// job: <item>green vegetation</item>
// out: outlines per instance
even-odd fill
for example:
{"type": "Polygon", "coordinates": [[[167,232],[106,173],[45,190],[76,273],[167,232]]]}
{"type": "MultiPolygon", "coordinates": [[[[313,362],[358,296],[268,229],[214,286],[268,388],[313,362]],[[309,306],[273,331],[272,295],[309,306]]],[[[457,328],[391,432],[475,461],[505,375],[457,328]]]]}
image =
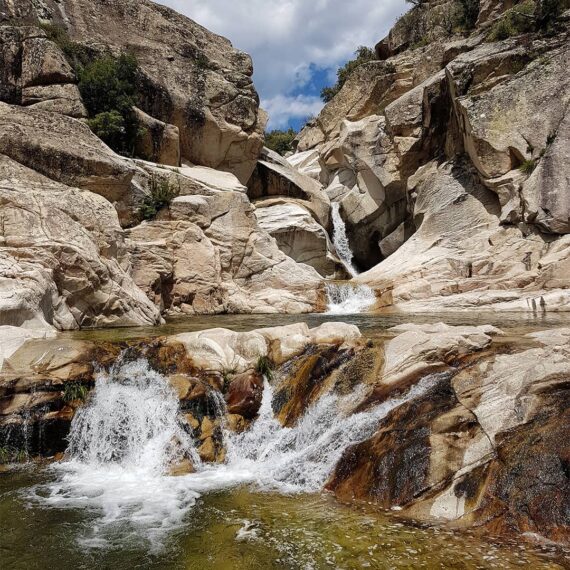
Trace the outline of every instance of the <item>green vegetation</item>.
{"type": "Polygon", "coordinates": [[[524,173],[530,175],[535,169],[537,165],[537,160],[535,159],[525,159],[519,167],[520,171],[524,173]]]}
{"type": "Polygon", "coordinates": [[[23,463],[28,460],[28,456],[27,452],[23,449],[19,449],[9,446],[2,446],[0,449],[0,464],[17,463],[23,463]]]}
{"type": "Polygon", "coordinates": [[[460,8],[458,17],[460,26],[469,31],[475,28],[476,23],[479,16],[480,8],[480,0],[459,0],[459,4],[460,8]]]}
{"type": "Polygon", "coordinates": [[[536,5],[533,0],[527,0],[506,11],[496,23],[492,27],[487,39],[490,41],[500,41],[523,33],[527,33],[533,30],[535,26],[534,14],[536,5]]]}
{"type": "Polygon", "coordinates": [[[123,54],[118,57],[109,54],[100,56],[80,44],[72,41],[63,27],[44,22],[41,26],[48,38],[59,46],[74,69],[78,79],[78,86],[89,117],[88,124],[95,134],[117,153],[127,156],[133,156],[136,139],[140,131],[140,126],[132,108],[136,103],[136,81],[138,73],[138,64],[134,54],[123,54]]]}
{"type": "Polygon", "coordinates": [[[283,156],[288,152],[294,151],[293,142],[297,134],[291,127],[287,130],[273,130],[265,133],[265,146],[283,156]]]}
{"type": "Polygon", "coordinates": [[[80,401],[85,401],[87,397],[88,393],[88,388],[83,384],[75,382],[65,384],[63,394],[63,398],[64,402],[68,403],[79,400],[80,401]]]}
{"type": "Polygon", "coordinates": [[[351,74],[359,67],[363,64],[376,59],[376,55],[374,50],[365,46],[360,46],[355,53],[355,58],[349,61],[337,71],[337,82],[331,87],[322,88],[321,95],[322,100],[326,103],[332,100],[333,98],[342,88],[351,74]]]}
{"type": "Polygon", "coordinates": [[[487,38],[490,41],[500,41],[518,35],[535,31],[540,31],[550,33],[554,30],[557,18],[562,12],[570,7],[570,0],[526,0],[519,3],[509,10],[508,9],[493,26],[487,38]]]}
{"type": "Polygon", "coordinates": [[[50,23],[41,23],[40,27],[46,32],[47,38],[58,45],[74,69],[77,70],[80,66],[84,66],[88,64],[92,58],[88,48],[71,40],[66,30],[61,26],[50,23]]]}
{"type": "Polygon", "coordinates": [[[551,31],[558,17],[564,11],[570,8],[570,0],[539,0],[536,7],[535,14],[537,28],[544,31],[551,31]]]}
{"type": "Polygon", "coordinates": [[[139,134],[140,125],[132,109],[136,102],[136,79],[138,71],[138,64],[133,54],[123,54],[118,57],[107,55],[96,59],[78,69],[79,88],[90,118],[89,125],[93,132],[114,150],[119,153],[128,156],[133,156],[136,138],[139,134]]]}
{"type": "Polygon", "coordinates": [[[262,375],[266,377],[266,378],[270,383],[273,379],[273,366],[270,360],[267,356],[259,356],[259,357],[256,363],[255,369],[257,373],[262,375]]]}
{"type": "Polygon", "coordinates": [[[180,192],[180,188],[175,186],[170,180],[162,178],[156,176],[152,176],[149,185],[150,194],[144,200],[139,210],[139,216],[141,220],[149,220],[154,219],[159,211],[163,208],[169,206],[172,201],[180,192]]]}

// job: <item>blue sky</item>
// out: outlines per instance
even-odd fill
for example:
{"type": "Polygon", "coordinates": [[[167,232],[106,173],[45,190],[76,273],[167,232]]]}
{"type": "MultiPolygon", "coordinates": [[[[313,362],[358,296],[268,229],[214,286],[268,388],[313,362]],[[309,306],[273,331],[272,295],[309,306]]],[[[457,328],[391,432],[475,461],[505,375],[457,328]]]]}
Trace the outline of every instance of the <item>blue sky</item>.
{"type": "Polygon", "coordinates": [[[234,46],[251,54],[254,64],[254,81],[261,98],[261,105],[270,114],[269,128],[299,128],[309,116],[318,114],[322,106],[319,94],[322,87],[334,83],[337,68],[348,60],[360,45],[372,46],[385,36],[395,21],[408,8],[403,0],[159,0],[164,4],[174,8],[209,29],[230,39],[234,46]]]}

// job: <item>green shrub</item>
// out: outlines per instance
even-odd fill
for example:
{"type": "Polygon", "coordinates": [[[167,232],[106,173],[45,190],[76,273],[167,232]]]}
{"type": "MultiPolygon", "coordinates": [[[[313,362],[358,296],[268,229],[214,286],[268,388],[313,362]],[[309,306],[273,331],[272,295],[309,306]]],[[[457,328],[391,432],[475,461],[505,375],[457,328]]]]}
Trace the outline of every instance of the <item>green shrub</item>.
{"type": "Polygon", "coordinates": [[[291,152],[294,150],[293,143],[297,133],[291,128],[287,130],[273,130],[265,133],[265,146],[281,155],[285,155],[287,152],[291,152]]]}
{"type": "Polygon", "coordinates": [[[397,22],[397,27],[401,29],[403,34],[407,39],[408,45],[412,47],[419,46],[425,39],[429,44],[428,34],[430,26],[435,24],[430,21],[428,9],[424,9],[424,3],[420,3],[400,17],[397,22]]]}
{"type": "Polygon", "coordinates": [[[0,449],[0,464],[17,463],[25,463],[28,459],[28,454],[25,449],[19,449],[9,446],[2,446],[0,449]]]}
{"type": "Polygon", "coordinates": [[[110,147],[114,149],[123,147],[126,129],[124,116],[118,110],[113,110],[108,112],[103,112],[88,120],[88,124],[92,131],[110,147]]]}
{"type": "Polygon", "coordinates": [[[490,41],[501,41],[511,37],[532,31],[535,27],[535,17],[534,19],[535,3],[533,0],[526,0],[526,1],[505,12],[497,22],[493,26],[487,38],[490,41]]]}
{"type": "Polygon", "coordinates": [[[467,30],[471,30],[475,28],[477,20],[479,16],[480,8],[480,0],[459,0],[460,9],[459,22],[461,26],[467,30]]]}
{"type": "Polygon", "coordinates": [[[375,60],[376,58],[375,50],[361,45],[355,52],[355,58],[349,61],[343,66],[337,70],[337,82],[331,87],[326,87],[321,90],[321,99],[326,103],[332,100],[332,99],[342,88],[355,69],[367,62],[375,60]]]}
{"type": "Polygon", "coordinates": [[[109,55],[98,58],[83,66],[78,69],[79,88],[90,119],[89,123],[92,130],[114,150],[119,153],[128,156],[133,156],[136,139],[140,130],[140,125],[133,111],[133,107],[136,102],[136,81],[138,70],[138,65],[135,57],[130,54],[123,54],[117,58],[109,55]]]}
{"type": "Polygon", "coordinates": [[[256,363],[255,369],[257,373],[265,377],[270,383],[273,379],[273,366],[270,360],[267,356],[259,356],[259,357],[256,363]]]}
{"type": "Polygon", "coordinates": [[[136,103],[136,83],[138,72],[138,65],[135,55],[126,54],[116,57],[111,55],[97,56],[86,47],[72,41],[63,27],[48,22],[41,25],[48,38],[59,46],[75,70],[78,80],[78,86],[89,117],[89,125],[93,132],[117,153],[133,157],[136,139],[140,132],[140,126],[132,108],[136,103]]]}
{"type": "Polygon", "coordinates": [[[520,171],[524,173],[530,175],[535,169],[537,165],[537,161],[534,159],[525,159],[519,167],[520,171]]]}
{"type": "Polygon", "coordinates": [[[546,31],[551,29],[562,12],[569,8],[570,8],[570,0],[539,0],[536,7],[535,15],[537,28],[546,31]]]}
{"type": "Polygon", "coordinates": [[[46,32],[47,38],[58,45],[72,66],[76,70],[80,67],[88,64],[91,58],[88,48],[71,40],[66,30],[61,26],[51,23],[40,23],[40,27],[46,32]]]}
{"type": "Polygon", "coordinates": [[[63,400],[67,403],[79,400],[80,401],[85,401],[87,397],[88,393],[88,388],[83,384],[75,382],[65,384],[63,395],[63,400]]]}
{"type": "Polygon", "coordinates": [[[160,210],[165,207],[169,206],[173,199],[179,195],[180,191],[179,187],[177,187],[169,180],[152,175],[149,185],[150,194],[144,200],[139,210],[139,216],[141,220],[149,220],[154,219],[160,210]]]}

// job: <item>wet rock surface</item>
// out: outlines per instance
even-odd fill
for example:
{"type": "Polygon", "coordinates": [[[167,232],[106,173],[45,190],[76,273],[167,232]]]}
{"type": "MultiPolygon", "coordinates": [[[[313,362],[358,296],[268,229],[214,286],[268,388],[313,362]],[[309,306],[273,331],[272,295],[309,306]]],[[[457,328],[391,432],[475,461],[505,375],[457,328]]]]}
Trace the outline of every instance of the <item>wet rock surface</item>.
{"type": "MultiPolygon", "coordinates": [[[[497,536],[519,536],[566,545],[570,541],[568,511],[568,428],[570,332],[566,329],[537,332],[513,342],[491,326],[401,325],[390,330],[387,339],[371,341],[362,338],[356,328],[342,323],[329,323],[312,330],[301,324],[237,333],[222,328],[124,345],[17,336],[17,327],[3,331],[12,348],[5,351],[0,382],[1,431],[15,445],[28,445],[26,453],[50,455],[63,450],[71,419],[94,384],[93,360],[105,367],[116,361],[121,349],[127,361],[145,357],[153,368],[164,374],[180,399],[180,413],[203,462],[223,462],[226,454],[222,427],[240,433],[255,424],[263,393],[263,375],[273,389],[272,410],[281,425],[295,427],[320,399],[334,395],[346,399],[338,414],[355,415],[388,406],[371,434],[345,450],[325,485],[342,501],[367,501],[383,509],[397,509],[401,516],[497,536]],[[87,387],[83,394],[68,387],[79,385],[87,387]]],[[[181,464],[180,473],[191,468],[181,464]]]]}

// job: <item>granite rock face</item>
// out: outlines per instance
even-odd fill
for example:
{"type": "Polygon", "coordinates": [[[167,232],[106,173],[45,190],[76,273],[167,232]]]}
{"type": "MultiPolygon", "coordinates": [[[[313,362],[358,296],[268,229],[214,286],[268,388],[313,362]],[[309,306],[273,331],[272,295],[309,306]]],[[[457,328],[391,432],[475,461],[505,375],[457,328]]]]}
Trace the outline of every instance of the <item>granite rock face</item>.
{"type": "Polygon", "coordinates": [[[357,279],[377,289],[385,305],[407,310],[447,310],[483,307],[494,309],[542,311],[568,310],[567,236],[570,213],[567,202],[569,179],[567,132],[570,90],[568,83],[569,31],[567,18],[561,16],[556,24],[556,35],[535,31],[492,42],[490,32],[511,4],[503,2],[480,2],[479,16],[468,33],[458,34],[445,26],[450,9],[457,9],[457,3],[434,0],[411,9],[376,47],[378,60],[361,65],[352,73],[338,94],[298,136],[298,152],[288,159],[292,165],[323,184],[330,199],[338,202],[357,265],[367,271],[357,279]]]}
{"type": "Polygon", "coordinates": [[[115,209],[105,198],[89,191],[73,188],[54,182],[2,155],[0,159],[0,218],[1,222],[0,243],[0,320],[1,324],[39,328],[77,329],[81,327],[156,324],[161,320],[158,310],[135,284],[130,274],[130,260],[115,209]]]}
{"type": "Polygon", "coordinates": [[[96,50],[103,46],[114,52],[130,51],[136,55],[140,68],[139,105],[142,111],[162,122],[176,126],[179,130],[181,160],[234,173],[244,184],[250,176],[262,146],[262,136],[265,119],[258,113],[259,99],[252,82],[253,65],[249,56],[233,47],[229,41],[209,31],[171,9],[145,0],[115,0],[103,3],[78,0],[67,0],[60,2],[49,0],[46,4],[54,22],[59,23],[67,29],[72,40],[96,50]]]}
{"type": "MultiPolygon", "coordinates": [[[[157,324],[166,313],[273,312],[309,312],[322,306],[321,276],[311,267],[297,262],[280,250],[276,241],[258,224],[244,185],[257,165],[265,119],[252,83],[252,60],[222,38],[169,9],[146,1],[117,0],[102,2],[24,0],[17,3],[0,0],[0,158],[3,176],[0,245],[2,289],[0,323],[65,329],[92,326],[157,324]],[[138,60],[135,113],[141,127],[135,145],[136,160],[117,155],[90,131],[68,46],[90,57],[133,52],[138,60]]],[[[302,179],[310,194],[304,205],[316,220],[310,229],[325,253],[314,265],[335,265],[324,257],[329,247],[324,227],[328,224],[329,202],[318,183],[302,176],[287,164],[293,176],[302,179]]],[[[313,253],[288,251],[304,261],[317,254],[313,253]]]]}
{"type": "Polygon", "coordinates": [[[320,303],[320,276],[312,267],[296,262],[280,250],[274,240],[258,223],[246,191],[235,176],[202,167],[187,167],[174,171],[144,165],[151,172],[158,172],[168,177],[180,190],[180,194],[159,215],[156,220],[146,221],[127,231],[128,245],[132,258],[134,280],[163,311],[188,314],[241,313],[309,312],[320,303]]]}
{"type": "MultiPolygon", "coordinates": [[[[568,329],[532,334],[538,345],[516,348],[514,354],[501,348],[489,351],[490,344],[500,347],[499,331],[473,328],[469,331],[456,327],[415,325],[389,341],[387,353],[404,350],[408,368],[413,369],[415,381],[431,373],[432,383],[427,392],[399,406],[383,419],[372,437],[348,449],[338,464],[327,485],[342,500],[364,500],[386,508],[395,508],[413,519],[437,520],[454,528],[470,528],[494,535],[518,535],[565,544],[570,540],[568,513],[567,447],[564,443],[569,428],[567,415],[568,385],[564,378],[567,373],[568,329]]],[[[375,389],[374,403],[386,398],[394,391],[381,390],[382,385],[397,386],[402,377],[390,369],[388,357],[380,383],[375,389]]]]}

